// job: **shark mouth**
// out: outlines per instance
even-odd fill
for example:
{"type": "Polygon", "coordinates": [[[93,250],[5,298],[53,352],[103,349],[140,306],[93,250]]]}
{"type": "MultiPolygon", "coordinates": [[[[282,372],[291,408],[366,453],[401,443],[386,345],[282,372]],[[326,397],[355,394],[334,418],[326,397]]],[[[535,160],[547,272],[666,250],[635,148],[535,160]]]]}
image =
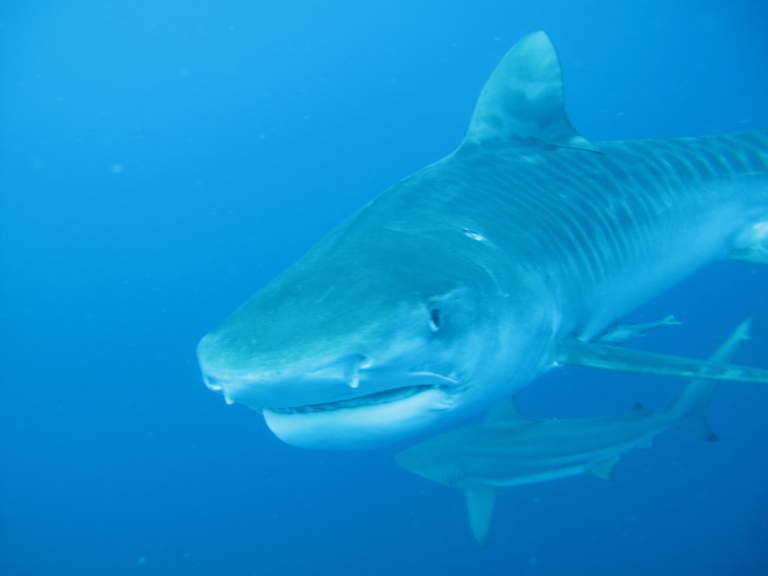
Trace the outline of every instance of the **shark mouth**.
{"type": "Polygon", "coordinates": [[[457,380],[439,375],[422,373],[415,376],[409,384],[340,400],[273,408],[265,407],[262,412],[267,425],[273,433],[286,443],[300,447],[318,449],[355,449],[376,447],[394,442],[418,432],[431,425],[446,411],[455,407],[457,380]]]}
{"type": "Polygon", "coordinates": [[[332,402],[326,402],[295,407],[279,408],[267,408],[272,412],[279,414],[305,414],[358,408],[389,403],[397,402],[439,387],[436,385],[415,385],[391,389],[349,399],[332,402]]]}

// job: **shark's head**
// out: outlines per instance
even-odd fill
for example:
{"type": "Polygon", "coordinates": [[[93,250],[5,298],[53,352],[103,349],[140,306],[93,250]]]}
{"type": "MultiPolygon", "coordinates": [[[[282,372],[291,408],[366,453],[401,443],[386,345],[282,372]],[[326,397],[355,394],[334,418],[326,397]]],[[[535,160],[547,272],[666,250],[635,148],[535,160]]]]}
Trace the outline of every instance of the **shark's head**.
{"type": "Polygon", "coordinates": [[[286,443],[303,447],[328,449],[373,447],[418,434],[477,409],[501,392],[514,377],[528,378],[535,355],[526,355],[531,317],[510,307],[511,295],[501,292],[497,278],[488,271],[478,253],[487,249],[458,229],[420,235],[380,228],[374,231],[362,225],[359,216],[320,243],[300,261],[249,300],[220,327],[203,338],[197,350],[206,386],[223,393],[227,401],[240,403],[262,412],[270,429],[286,443]]]}

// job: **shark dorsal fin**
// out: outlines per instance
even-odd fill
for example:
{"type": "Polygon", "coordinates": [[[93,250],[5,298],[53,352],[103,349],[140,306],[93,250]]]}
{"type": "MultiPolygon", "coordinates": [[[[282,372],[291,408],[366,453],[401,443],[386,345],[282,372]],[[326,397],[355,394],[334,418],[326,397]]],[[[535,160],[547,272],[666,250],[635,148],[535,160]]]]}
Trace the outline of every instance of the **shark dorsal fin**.
{"type": "Polygon", "coordinates": [[[478,100],[465,138],[466,142],[479,142],[492,140],[534,142],[550,145],[597,151],[598,149],[584,138],[573,128],[565,112],[561,74],[557,55],[546,33],[539,31],[527,36],[513,46],[498,65],[485,85],[478,100]]]}
{"type": "Polygon", "coordinates": [[[489,409],[484,420],[484,424],[490,424],[502,422],[511,422],[520,421],[525,419],[519,408],[517,397],[513,396],[503,400],[498,404],[489,409]]]}

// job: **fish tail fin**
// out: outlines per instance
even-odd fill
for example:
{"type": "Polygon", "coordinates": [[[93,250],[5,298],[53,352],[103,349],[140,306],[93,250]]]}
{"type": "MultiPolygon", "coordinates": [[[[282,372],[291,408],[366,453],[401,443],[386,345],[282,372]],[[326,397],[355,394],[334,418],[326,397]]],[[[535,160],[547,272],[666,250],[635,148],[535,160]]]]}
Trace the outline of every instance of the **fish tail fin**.
{"type": "Polygon", "coordinates": [[[679,423],[682,428],[688,431],[695,436],[706,442],[716,442],[720,439],[707,420],[702,414],[694,413],[683,419],[679,423]]]}
{"type": "MultiPolygon", "coordinates": [[[[706,420],[704,416],[717,389],[717,382],[709,380],[692,380],[686,385],[678,396],[667,409],[671,417],[679,422],[681,426],[707,441],[716,441],[718,438],[706,420]]],[[[730,362],[742,342],[749,339],[749,334],[751,319],[747,318],[740,323],[737,327],[712,355],[710,361],[717,364],[725,364],[730,362]]]]}

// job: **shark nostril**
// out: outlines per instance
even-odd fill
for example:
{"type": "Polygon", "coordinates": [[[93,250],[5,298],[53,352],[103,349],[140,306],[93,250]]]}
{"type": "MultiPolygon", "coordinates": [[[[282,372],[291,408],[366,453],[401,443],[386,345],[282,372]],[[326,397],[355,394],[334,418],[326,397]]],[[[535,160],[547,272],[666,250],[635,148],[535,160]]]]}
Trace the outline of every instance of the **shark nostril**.
{"type": "Polygon", "coordinates": [[[223,387],[219,379],[209,374],[203,372],[202,376],[205,384],[207,388],[213,391],[222,391],[223,387]]]}
{"type": "Polygon", "coordinates": [[[354,369],[352,373],[351,377],[348,381],[348,386],[353,389],[357,389],[359,386],[360,380],[359,375],[359,371],[358,369],[354,369]]]}
{"type": "Polygon", "coordinates": [[[440,328],[441,322],[441,318],[440,309],[435,307],[430,310],[430,328],[433,332],[437,332],[440,328]]]}

